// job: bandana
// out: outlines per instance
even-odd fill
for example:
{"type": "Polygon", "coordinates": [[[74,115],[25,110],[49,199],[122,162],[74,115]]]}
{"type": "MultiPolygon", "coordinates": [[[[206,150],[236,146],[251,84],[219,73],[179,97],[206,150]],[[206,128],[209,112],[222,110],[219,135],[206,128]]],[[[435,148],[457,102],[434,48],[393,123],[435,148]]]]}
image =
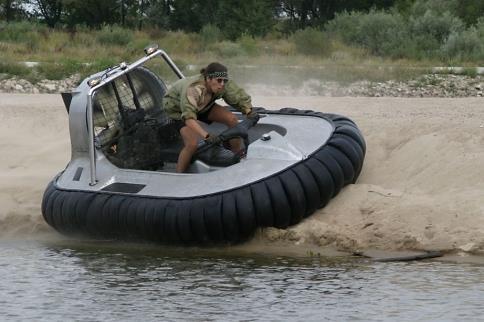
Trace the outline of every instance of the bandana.
{"type": "Polygon", "coordinates": [[[207,74],[208,77],[213,78],[223,78],[228,79],[228,73],[224,71],[225,72],[214,72],[207,74]]]}

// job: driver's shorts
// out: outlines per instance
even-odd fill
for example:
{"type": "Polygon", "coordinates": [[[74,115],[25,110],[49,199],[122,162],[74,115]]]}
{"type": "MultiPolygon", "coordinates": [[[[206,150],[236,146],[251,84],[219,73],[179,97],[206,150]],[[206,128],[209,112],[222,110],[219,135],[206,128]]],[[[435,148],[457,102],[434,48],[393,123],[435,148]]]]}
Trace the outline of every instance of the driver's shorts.
{"type": "MultiPolygon", "coordinates": [[[[180,131],[185,125],[185,124],[184,120],[178,120],[170,118],[167,123],[168,124],[173,127],[178,131],[180,131]]],[[[212,107],[202,113],[198,114],[197,115],[197,120],[203,122],[207,124],[211,124],[213,122],[208,119],[208,116],[212,108],[212,107]]]]}

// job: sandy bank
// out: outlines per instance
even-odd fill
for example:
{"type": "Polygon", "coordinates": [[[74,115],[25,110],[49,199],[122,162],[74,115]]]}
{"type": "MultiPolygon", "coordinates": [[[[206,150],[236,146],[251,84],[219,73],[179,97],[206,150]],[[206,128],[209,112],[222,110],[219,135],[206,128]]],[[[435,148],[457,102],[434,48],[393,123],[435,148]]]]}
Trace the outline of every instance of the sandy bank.
{"type": "Polygon", "coordinates": [[[339,248],[354,249],[372,247],[391,249],[460,249],[468,251],[484,250],[484,128],[484,112],[482,99],[445,99],[343,98],[339,99],[312,97],[284,99],[264,97],[257,100],[258,104],[270,107],[290,106],[307,108],[343,114],[355,120],[364,133],[368,148],[364,169],[357,183],[348,187],[325,208],[301,224],[286,231],[269,230],[263,235],[272,239],[291,239],[297,243],[336,244],[339,248]]]}
{"type": "MultiPolygon", "coordinates": [[[[366,138],[368,148],[364,168],[357,184],[348,186],[326,207],[300,224],[288,230],[267,229],[258,235],[256,241],[267,242],[282,240],[300,245],[333,246],[342,250],[354,250],[368,248],[395,249],[439,249],[484,252],[484,101],[480,98],[466,98],[454,99],[432,98],[417,99],[391,98],[265,97],[254,97],[255,105],[270,108],[295,107],[347,115],[358,123],[366,138]]],[[[54,175],[65,167],[70,157],[70,148],[67,117],[60,95],[47,95],[0,94],[0,117],[2,121],[0,151],[3,156],[0,162],[0,228],[3,237],[51,231],[41,218],[40,203],[44,187],[54,175]]]]}

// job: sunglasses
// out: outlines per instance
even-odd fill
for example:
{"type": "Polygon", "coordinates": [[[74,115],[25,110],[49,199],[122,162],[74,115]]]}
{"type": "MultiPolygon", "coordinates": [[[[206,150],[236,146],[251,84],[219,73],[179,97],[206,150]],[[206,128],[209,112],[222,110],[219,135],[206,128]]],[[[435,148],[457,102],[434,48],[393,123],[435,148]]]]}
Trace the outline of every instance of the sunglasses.
{"type": "Polygon", "coordinates": [[[225,85],[228,81],[228,79],[226,78],[216,78],[216,81],[220,84],[224,83],[225,85]]]}

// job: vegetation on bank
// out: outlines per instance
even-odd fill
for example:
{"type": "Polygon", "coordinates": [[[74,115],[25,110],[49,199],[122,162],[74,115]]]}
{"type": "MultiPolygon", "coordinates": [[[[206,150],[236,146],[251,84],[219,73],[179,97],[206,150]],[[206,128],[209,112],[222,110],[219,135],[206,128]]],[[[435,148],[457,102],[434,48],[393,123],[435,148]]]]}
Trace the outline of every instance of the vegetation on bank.
{"type": "MultiPolygon", "coordinates": [[[[197,31],[170,31],[159,27],[123,28],[117,25],[105,25],[95,28],[78,25],[72,28],[50,28],[45,24],[26,21],[0,22],[0,74],[15,75],[35,82],[41,79],[60,79],[79,72],[83,77],[123,61],[129,62],[140,57],[146,44],[157,43],[169,54],[182,69],[189,69],[194,65],[202,65],[213,60],[220,60],[230,66],[253,65],[263,67],[254,69],[262,78],[266,71],[295,65],[317,70],[327,78],[346,81],[361,79],[401,79],[428,71],[425,67],[442,65],[479,66],[484,62],[484,16],[477,16],[467,21],[455,14],[457,1],[409,0],[412,4],[401,8],[371,9],[367,11],[347,11],[337,12],[321,26],[312,22],[288,32],[282,25],[287,24],[287,20],[280,20],[263,33],[251,32],[233,33],[229,35],[216,24],[206,23],[197,31]],[[41,62],[31,69],[18,62],[41,62]]],[[[281,72],[281,78],[288,73],[281,72]]],[[[396,1],[401,5],[406,1],[396,1]]]]}

